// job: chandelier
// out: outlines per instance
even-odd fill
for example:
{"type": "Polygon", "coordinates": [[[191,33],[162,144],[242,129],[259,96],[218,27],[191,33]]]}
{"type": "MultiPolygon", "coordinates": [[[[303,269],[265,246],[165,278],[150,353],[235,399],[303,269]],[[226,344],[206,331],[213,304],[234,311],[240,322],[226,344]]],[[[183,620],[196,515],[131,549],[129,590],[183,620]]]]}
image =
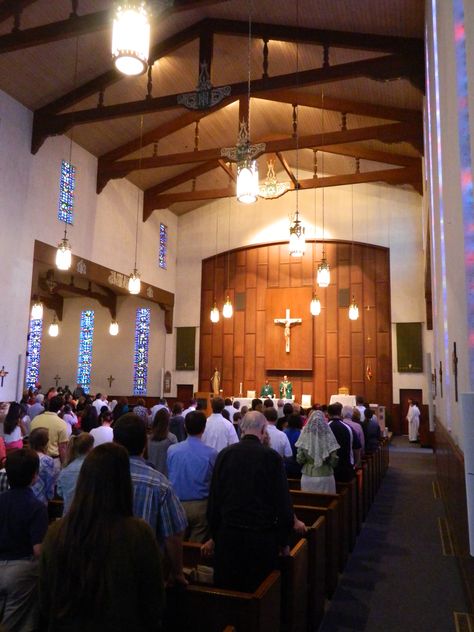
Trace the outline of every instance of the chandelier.
{"type": "Polygon", "coordinates": [[[266,143],[251,144],[247,122],[243,119],[240,124],[237,142],[235,146],[221,149],[221,156],[228,158],[231,161],[237,163],[237,172],[236,195],[238,201],[247,204],[256,202],[259,194],[259,185],[258,166],[256,161],[256,157],[265,151],[266,143]]]}
{"type": "Polygon", "coordinates": [[[44,313],[43,304],[40,299],[36,299],[32,306],[31,313],[31,319],[34,320],[41,320],[43,317],[43,311],[44,313]]]}
{"type": "Polygon", "coordinates": [[[316,294],[314,294],[310,304],[310,312],[313,316],[317,316],[320,315],[321,311],[321,303],[319,299],[316,294]]]}
{"type": "Polygon", "coordinates": [[[50,337],[57,337],[59,333],[59,326],[56,315],[53,318],[53,320],[49,326],[48,333],[50,337]]]}
{"type": "Polygon", "coordinates": [[[116,320],[112,320],[109,326],[109,334],[112,336],[117,336],[119,332],[119,326],[117,321],[116,320]]]}
{"type": "Polygon", "coordinates": [[[115,3],[115,10],[112,37],[112,57],[117,69],[125,75],[134,76],[142,74],[147,70],[149,54],[150,36],[150,12],[145,1],[141,0],[123,0],[115,3]]]}
{"type": "Polygon", "coordinates": [[[359,309],[354,297],[353,295],[352,300],[348,311],[349,319],[353,321],[358,320],[359,316],[359,309]]]}
{"type": "Polygon", "coordinates": [[[72,260],[72,251],[70,243],[67,237],[67,230],[65,227],[64,235],[63,239],[59,243],[57,248],[55,261],[57,269],[64,271],[68,270],[71,266],[72,260]]]}
{"type": "Polygon", "coordinates": [[[318,266],[317,271],[317,285],[322,288],[328,287],[330,283],[330,267],[328,263],[326,258],[324,248],[321,262],[318,266]]]}
{"type": "Polygon", "coordinates": [[[215,301],[213,307],[211,310],[210,315],[210,319],[212,323],[218,323],[220,318],[220,315],[218,307],[216,302],[215,301]]]}
{"type": "MultiPolygon", "coordinates": [[[[229,295],[227,295],[226,300],[223,307],[222,313],[224,318],[231,318],[233,315],[233,308],[231,300],[229,295]]],[[[212,315],[211,318],[212,320],[212,315]]]]}
{"type": "Polygon", "coordinates": [[[290,184],[287,182],[279,182],[276,176],[274,166],[275,162],[273,159],[269,159],[267,165],[267,175],[264,183],[259,186],[259,196],[266,199],[275,199],[281,196],[290,189],[290,184]]]}

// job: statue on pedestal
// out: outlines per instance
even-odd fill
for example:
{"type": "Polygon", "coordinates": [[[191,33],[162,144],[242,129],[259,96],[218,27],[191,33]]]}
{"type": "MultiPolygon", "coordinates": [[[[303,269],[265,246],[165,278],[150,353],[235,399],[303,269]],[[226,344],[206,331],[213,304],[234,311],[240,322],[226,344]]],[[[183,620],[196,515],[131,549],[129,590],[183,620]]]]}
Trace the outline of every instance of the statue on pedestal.
{"type": "Polygon", "coordinates": [[[213,393],[214,397],[218,397],[220,395],[221,375],[216,366],[213,374],[210,378],[211,392],[213,393]]]}

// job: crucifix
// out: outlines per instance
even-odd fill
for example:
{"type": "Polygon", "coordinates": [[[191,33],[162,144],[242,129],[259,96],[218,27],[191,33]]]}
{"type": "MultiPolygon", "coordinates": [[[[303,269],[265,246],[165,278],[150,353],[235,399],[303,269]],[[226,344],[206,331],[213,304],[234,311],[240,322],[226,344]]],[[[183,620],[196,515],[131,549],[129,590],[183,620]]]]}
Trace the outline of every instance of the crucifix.
{"type": "Polygon", "coordinates": [[[286,353],[290,353],[290,330],[291,326],[295,324],[302,323],[302,318],[290,318],[290,309],[286,309],[286,313],[285,318],[275,318],[274,323],[278,325],[284,325],[285,349],[286,353]]]}
{"type": "Polygon", "coordinates": [[[112,386],[112,383],[115,379],[111,374],[107,379],[107,380],[109,384],[109,388],[113,387],[112,386]]]}
{"type": "Polygon", "coordinates": [[[10,372],[6,371],[5,372],[5,368],[3,365],[0,371],[0,381],[1,379],[0,386],[3,387],[4,385],[4,379],[8,374],[10,372]]]}
{"type": "Polygon", "coordinates": [[[53,379],[54,379],[56,388],[58,387],[59,383],[62,378],[57,374],[56,374],[53,379]]]}
{"type": "Polygon", "coordinates": [[[443,396],[443,374],[442,363],[440,360],[439,365],[439,370],[440,388],[440,394],[442,398],[443,396]]]}
{"type": "Polygon", "coordinates": [[[457,403],[458,399],[458,366],[457,347],[456,342],[453,342],[453,349],[452,358],[453,370],[455,389],[455,400],[457,403]]]}

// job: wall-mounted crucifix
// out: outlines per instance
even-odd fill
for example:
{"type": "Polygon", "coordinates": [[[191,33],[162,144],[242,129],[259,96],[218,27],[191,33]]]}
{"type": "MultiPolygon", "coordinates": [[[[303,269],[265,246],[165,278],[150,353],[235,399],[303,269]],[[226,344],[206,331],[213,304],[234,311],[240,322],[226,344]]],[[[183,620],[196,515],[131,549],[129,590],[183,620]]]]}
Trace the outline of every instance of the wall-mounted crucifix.
{"type": "Polygon", "coordinates": [[[54,379],[56,388],[58,387],[59,383],[62,378],[57,374],[56,374],[53,379],[54,379]]]}
{"type": "Polygon", "coordinates": [[[278,325],[284,325],[285,350],[288,354],[290,351],[290,346],[291,326],[297,324],[302,324],[302,318],[290,318],[290,309],[286,309],[286,314],[285,318],[275,318],[274,323],[278,325]]]}
{"type": "Polygon", "coordinates": [[[10,372],[6,371],[4,365],[3,365],[0,371],[0,386],[3,387],[4,385],[4,379],[8,374],[10,372]]]}
{"type": "Polygon", "coordinates": [[[455,400],[457,403],[458,399],[458,366],[457,347],[456,342],[453,342],[453,347],[452,360],[454,380],[455,390],[455,400]]]}
{"type": "Polygon", "coordinates": [[[115,379],[111,374],[107,379],[107,380],[109,384],[109,388],[113,387],[112,386],[112,384],[115,379]]]}

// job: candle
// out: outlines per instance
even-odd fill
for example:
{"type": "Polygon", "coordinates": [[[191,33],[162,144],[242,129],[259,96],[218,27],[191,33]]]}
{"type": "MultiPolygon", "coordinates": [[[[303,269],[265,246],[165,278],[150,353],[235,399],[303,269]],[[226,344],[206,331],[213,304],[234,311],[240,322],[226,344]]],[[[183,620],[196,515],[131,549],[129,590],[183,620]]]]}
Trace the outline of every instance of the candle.
{"type": "Polygon", "coordinates": [[[242,383],[240,383],[239,392],[240,395],[242,392],[242,383]]]}

